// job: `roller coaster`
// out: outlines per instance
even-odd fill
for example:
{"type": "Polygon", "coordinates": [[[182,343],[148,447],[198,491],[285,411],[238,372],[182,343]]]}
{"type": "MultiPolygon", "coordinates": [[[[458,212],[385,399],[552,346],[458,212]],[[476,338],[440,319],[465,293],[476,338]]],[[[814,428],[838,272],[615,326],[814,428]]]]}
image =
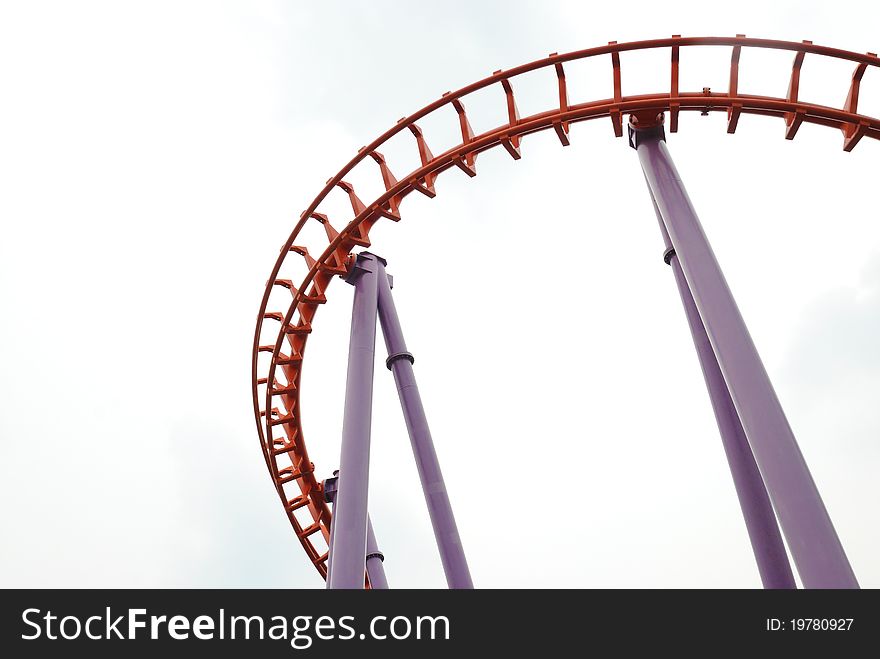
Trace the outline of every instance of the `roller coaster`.
{"type": "Polygon", "coordinates": [[[388,263],[371,251],[370,230],[377,222],[401,222],[403,200],[412,192],[435,198],[437,177],[453,167],[474,178],[478,154],[500,145],[513,159],[521,159],[524,136],[552,129],[562,146],[569,146],[572,123],[606,118],[616,138],[625,136],[639,158],[664,242],[663,260],[672,268],[697,352],[764,588],[796,588],[789,552],[805,588],[859,588],[854,574],[763,365],[673,163],[666,142],[666,131],[677,133],[680,112],[726,113],[727,133],[734,133],[743,113],[782,119],[784,139],[793,140],[804,122],[840,130],[843,150],[852,151],[863,138],[880,139],[880,120],[858,112],[860,85],[868,68],[880,66],[875,53],[862,54],[801,42],[735,37],[674,37],[608,45],[544,58],[491,76],[443,96],[407,117],[364,147],[326,184],[300,216],[273,267],[259,308],[252,354],[253,406],[264,460],[287,517],[307,557],[331,588],[388,588],[383,561],[367,510],[373,374],[378,319],[389,354],[385,363],[394,376],[449,588],[473,588],[473,584],[414,377],[414,357],[407,349],[392,295],[392,278],[384,271],[388,263]],[[300,402],[302,366],[319,307],[327,303],[330,284],[337,276],[355,287],[339,471],[318,471],[308,454],[300,402]],[[793,55],[788,89],[783,96],[760,96],[740,92],[739,67],[743,49],[787,51],[793,55]],[[801,70],[820,57],[852,63],[853,70],[842,108],[812,103],[799,97],[801,70]],[[679,89],[680,51],[701,46],[730,50],[728,90],[679,89]],[[653,94],[622,95],[621,53],[648,50],[669,52],[669,84],[653,94]],[[609,97],[597,100],[570,100],[565,69],[569,63],[605,59],[613,82],[609,97]],[[558,104],[531,116],[520,116],[514,91],[518,77],[544,68],[555,74],[558,104]],[[498,103],[506,109],[506,123],[480,134],[474,133],[465,106],[471,94],[497,88],[498,103]],[[418,122],[435,113],[460,127],[460,143],[435,156],[418,122]],[[420,165],[402,176],[382,154],[390,140],[408,133],[420,165]],[[349,182],[354,172],[379,179],[384,193],[363,201],[349,182]],[[352,207],[349,216],[331,218],[324,209],[332,195],[344,195],[352,207]]]}

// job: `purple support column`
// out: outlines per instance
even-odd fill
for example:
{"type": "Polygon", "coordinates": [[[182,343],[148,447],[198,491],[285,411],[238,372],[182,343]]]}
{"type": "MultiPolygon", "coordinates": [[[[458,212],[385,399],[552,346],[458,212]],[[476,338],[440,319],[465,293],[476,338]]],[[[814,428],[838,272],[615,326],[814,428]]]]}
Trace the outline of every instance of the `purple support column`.
{"type": "MultiPolygon", "coordinates": [[[[379,551],[369,514],[367,520],[366,553],[365,559],[366,569],[372,589],[388,589],[388,585],[384,570],[384,555],[379,551]]],[[[327,579],[328,583],[332,577],[333,571],[334,542],[336,537],[335,529],[337,516],[334,506],[331,524],[327,564],[328,570],[327,579]]],[[[337,469],[332,478],[326,479],[323,483],[325,501],[335,505],[339,482],[337,469]]]]}
{"type": "Polygon", "coordinates": [[[333,554],[332,570],[328,576],[327,588],[363,589],[365,582],[365,562],[367,539],[367,513],[373,382],[378,295],[377,286],[381,264],[377,257],[368,253],[360,253],[349,279],[355,286],[350,340],[338,488],[334,505],[333,554]]]}
{"type": "Polygon", "coordinates": [[[661,128],[633,131],[632,138],[650,189],[662,216],[689,288],[771,499],[803,583],[808,588],[858,588],[858,583],[763,365],[670,156],[661,128]]]}
{"type": "Polygon", "coordinates": [[[783,542],[767,492],[709,340],[689,289],[677,256],[673,248],[661,214],[652,196],[666,251],[663,258],[672,268],[704,377],[741,508],[763,586],[768,589],[792,589],[796,586],[783,542]]]}
{"type": "Polygon", "coordinates": [[[372,589],[388,589],[388,584],[384,569],[384,555],[379,551],[371,521],[368,516],[367,531],[366,556],[366,570],[369,577],[370,583],[372,589]]]}
{"type": "Polygon", "coordinates": [[[429,513],[448,585],[454,589],[472,589],[473,584],[444,482],[413,371],[413,357],[407,350],[391,292],[390,283],[384,269],[380,266],[378,289],[379,304],[378,313],[389,355],[386,363],[394,376],[429,513]]]}

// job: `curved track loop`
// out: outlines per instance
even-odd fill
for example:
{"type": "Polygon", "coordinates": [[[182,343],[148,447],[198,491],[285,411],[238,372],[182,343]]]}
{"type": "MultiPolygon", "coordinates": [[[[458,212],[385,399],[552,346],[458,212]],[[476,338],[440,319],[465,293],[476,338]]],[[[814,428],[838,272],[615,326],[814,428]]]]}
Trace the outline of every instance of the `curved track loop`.
{"type": "Polygon", "coordinates": [[[436,176],[454,165],[473,177],[478,153],[501,144],[514,159],[521,158],[520,145],[523,135],[552,128],[564,146],[569,144],[569,124],[602,117],[610,117],[615,136],[623,136],[623,114],[646,118],[668,111],[670,131],[676,132],[680,111],[726,111],[728,132],[734,132],[741,113],[775,116],[784,119],[786,139],[792,139],[803,121],[840,129],[843,134],[843,149],[852,150],[863,136],[880,140],[880,120],[858,114],[859,85],[867,67],[880,67],[880,60],[874,53],[862,54],[797,42],[751,39],[740,35],[734,38],[671,38],[604,46],[545,58],[507,71],[496,71],[492,76],[449,94],[406,118],[364,148],[332,178],[304,212],[285,244],[268,280],[258,316],[253,351],[252,374],[253,402],[263,453],[273,481],[289,519],[308,556],[325,578],[331,513],[323,498],[322,485],[309,458],[301,426],[300,377],[307,339],[318,307],[326,301],[326,289],[334,276],[346,274],[354,247],[369,247],[369,230],[379,219],[400,220],[400,203],[413,190],[434,198],[436,176]],[[738,66],[742,48],[780,49],[795,53],[788,92],[782,97],[769,97],[738,94],[738,66]],[[849,93],[841,109],[814,104],[798,99],[800,72],[806,55],[829,57],[854,63],[849,93]],[[679,50],[692,46],[714,46],[731,48],[729,92],[679,91],[679,50]],[[620,52],[647,49],[670,49],[670,86],[668,91],[638,96],[621,96],[620,52]],[[568,100],[564,63],[608,55],[613,81],[612,97],[574,104],[568,100]],[[553,66],[558,84],[558,106],[528,117],[519,118],[512,84],[517,75],[553,66]],[[508,123],[482,134],[474,135],[463,102],[470,93],[496,85],[506,101],[508,123]],[[435,157],[416,122],[449,104],[457,112],[462,137],[459,145],[435,157]],[[385,143],[400,132],[409,131],[422,165],[398,180],[379,151],[385,143]],[[343,177],[369,158],[386,192],[364,203],[343,177]],[[349,197],[353,217],[333,226],[320,207],[331,192],[338,189],[349,197]],[[300,236],[310,223],[321,224],[327,239],[306,245],[300,236]],[[305,272],[301,281],[286,280],[280,273],[292,264],[305,272]],[[270,298],[282,288],[291,293],[280,308],[269,308],[270,298]]]}

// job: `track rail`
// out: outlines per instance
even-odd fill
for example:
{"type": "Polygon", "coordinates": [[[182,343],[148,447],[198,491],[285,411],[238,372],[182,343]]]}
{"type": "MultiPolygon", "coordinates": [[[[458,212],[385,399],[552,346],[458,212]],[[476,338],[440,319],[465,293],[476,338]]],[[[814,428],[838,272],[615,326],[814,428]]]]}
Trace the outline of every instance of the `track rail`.
{"type": "Polygon", "coordinates": [[[326,292],[333,277],[347,273],[354,248],[370,246],[369,231],[378,220],[399,221],[401,200],[414,191],[434,198],[436,177],[453,166],[475,177],[477,154],[500,145],[515,159],[520,159],[522,136],[552,128],[563,146],[569,145],[569,124],[599,118],[610,118],[614,135],[623,135],[623,114],[630,114],[637,123],[668,111],[670,132],[677,132],[680,111],[726,112],[728,133],[734,133],[742,113],[779,117],[784,121],[786,139],[793,139],[804,122],[842,130],[844,151],[851,151],[863,137],[880,139],[880,120],[858,113],[860,83],[868,67],[880,67],[880,60],[875,53],[862,54],[800,42],[754,39],[739,35],[735,37],[669,38],[609,45],[558,55],[499,72],[441,98],[405,118],[365,147],[328,182],[303,213],[283,247],[267,283],[258,314],[252,357],[252,387],[254,411],[264,458],[291,525],[314,566],[326,578],[331,513],[323,497],[322,485],[309,458],[301,423],[300,380],[306,344],[318,308],[327,301],[326,292]],[[743,48],[786,50],[794,54],[788,90],[784,96],[770,97],[739,93],[739,62],[743,48]],[[807,55],[849,60],[854,66],[849,91],[841,109],[799,100],[800,73],[807,55]],[[730,47],[729,87],[726,93],[679,90],[680,49],[694,46],[730,47]],[[670,49],[670,84],[667,91],[635,96],[622,96],[620,52],[651,49],[670,49]],[[564,64],[571,61],[608,56],[613,82],[612,95],[606,99],[575,103],[569,102],[564,64]],[[556,71],[559,105],[530,116],[520,118],[513,87],[517,76],[550,66],[556,71]],[[498,86],[507,108],[507,123],[475,136],[464,105],[467,95],[491,86],[498,86]],[[449,105],[455,110],[461,130],[461,143],[435,157],[417,121],[449,105]],[[380,150],[391,138],[405,131],[411,133],[421,165],[398,180],[380,150]],[[345,179],[355,168],[370,161],[386,192],[365,204],[345,179]],[[352,209],[351,218],[335,227],[320,207],[334,190],[347,195],[352,209]],[[301,239],[310,222],[322,225],[324,241],[301,239]],[[286,289],[290,295],[277,307],[269,308],[277,291],[286,289]],[[280,273],[291,266],[303,273],[300,279],[285,278],[280,273]]]}

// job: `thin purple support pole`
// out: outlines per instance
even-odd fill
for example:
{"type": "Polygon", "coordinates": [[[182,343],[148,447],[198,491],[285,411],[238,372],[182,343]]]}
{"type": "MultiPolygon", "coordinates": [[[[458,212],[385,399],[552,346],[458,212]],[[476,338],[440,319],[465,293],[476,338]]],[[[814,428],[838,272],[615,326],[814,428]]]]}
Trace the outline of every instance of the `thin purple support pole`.
{"type": "Polygon", "coordinates": [[[367,539],[367,515],[374,362],[375,358],[376,321],[378,299],[377,286],[381,264],[377,256],[367,253],[360,253],[349,280],[355,287],[352,315],[338,488],[334,506],[333,553],[332,569],[328,575],[327,587],[333,589],[363,589],[365,584],[365,563],[367,539]]]}
{"type": "Polygon", "coordinates": [[[407,350],[391,292],[390,282],[381,264],[378,285],[378,314],[389,356],[386,364],[393,374],[397,388],[438,548],[449,588],[456,589],[473,589],[473,584],[454,517],[413,371],[414,358],[407,350]]]}
{"type": "Polygon", "coordinates": [[[328,544],[327,571],[326,583],[328,588],[331,580],[333,571],[334,543],[336,535],[335,530],[336,524],[336,520],[335,507],[331,518],[330,533],[330,538],[328,544]]]}
{"type": "Polygon", "coordinates": [[[369,577],[370,583],[372,589],[387,589],[389,588],[384,568],[384,555],[379,551],[371,520],[368,516],[367,531],[366,556],[366,570],[369,577]]]}
{"type": "Polygon", "coordinates": [[[664,259],[672,268],[700,363],[736,491],[763,586],[768,589],[795,589],[796,585],[774,512],[767,492],[709,340],[656,202],[651,196],[665,246],[664,259]]]}
{"type": "Polygon", "coordinates": [[[671,158],[661,128],[632,130],[631,141],[636,149],[650,189],[660,211],[713,350],[764,481],[804,586],[808,588],[858,588],[858,583],[764,367],[671,158]]]}

